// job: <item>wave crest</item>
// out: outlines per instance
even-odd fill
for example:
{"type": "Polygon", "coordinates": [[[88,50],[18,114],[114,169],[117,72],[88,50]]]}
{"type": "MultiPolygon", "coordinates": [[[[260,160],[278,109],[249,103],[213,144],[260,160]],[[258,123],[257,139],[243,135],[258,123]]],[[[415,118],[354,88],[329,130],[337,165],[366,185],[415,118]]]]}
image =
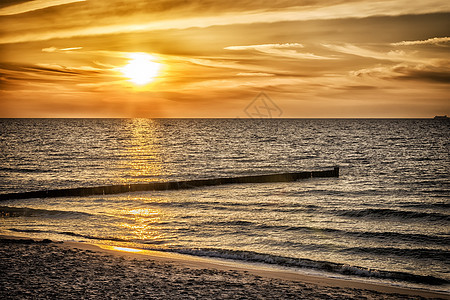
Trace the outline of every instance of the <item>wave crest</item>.
{"type": "Polygon", "coordinates": [[[73,211],[50,210],[44,209],[36,209],[24,207],[18,207],[0,206],[0,217],[6,218],[11,217],[48,217],[59,218],[70,217],[74,218],[92,216],[91,214],[83,212],[73,211]]]}
{"type": "Polygon", "coordinates": [[[193,249],[185,248],[179,248],[177,249],[157,249],[160,251],[174,252],[183,254],[238,260],[252,262],[271,264],[289,267],[304,268],[314,269],[324,271],[346,275],[350,275],[362,277],[368,277],[409,282],[414,283],[419,283],[433,285],[442,285],[450,283],[448,280],[429,275],[427,276],[408,273],[404,272],[388,271],[367,268],[363,267],[325,261],[318,261],[309,259],[285,257],[259,253],[250,251],[244,251],[209,248],[197,248],[193,249]]]}
{"type": "Polygon", "coordinates": [[[369,208],[368,209],[350,210],[345,210],[337,212],[338,215],[343,216],[355,218],[365,217],[382,218],[391,218],[414,219],[426,219],[432,221],[450,221],[450,215],[432,212],[420,212],[404,210],[385,209],[369,208]]]}

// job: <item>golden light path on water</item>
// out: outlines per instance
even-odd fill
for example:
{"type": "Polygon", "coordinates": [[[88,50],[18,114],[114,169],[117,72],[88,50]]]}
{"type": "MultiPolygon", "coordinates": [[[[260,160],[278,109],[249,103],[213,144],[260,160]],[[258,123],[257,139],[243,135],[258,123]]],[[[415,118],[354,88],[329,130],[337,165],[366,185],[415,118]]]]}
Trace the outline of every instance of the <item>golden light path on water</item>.
{"type": "Polygon", "coordinates": [[[130,248],[124,247],[112,246],[111,249],[114,250],[124,252],[129,252],[136,253],[143,252],[143,250],[139,249],[130,248]]]}
{"type": "MultiPolygon", "coordinates": [[[[151,181],[161,181],[160,177],[167,174],[164,170],[160,137],[157,136],[157,121],[150,119],[129,119],[125,125],[127,131],[129,132],[130,138],[125,142],[127,145],[122,153],[124,159],[120,160],[119,165],[124,173],[117,173],[117,180],[126,183],[139,183],[151,181]]],[[[118,225],[128,232],[127,236],[117,236],[117,238],[127,240],[132,236],[140,240],[153,241],[164,240],[164,236],[158,230],[160,221],[166,217],[167,212],[153,207],[125,207],[113,208],[108,214],[118,217],[124,221],[118,225]]],[[[138,199],[150,203],[153,199],[149,196],[144,199],[138,199]]]]}
{"type": "Polygon", "coordinates": [[[144,240],[148,241],[153,240],[159,240],[164,238],[158,231],[158,224],[161,219],[161,215],[159,211],[152,208],[141,208],[137,209],[123,209],[119,215],[128,217],[126,218],[128,219],[119,226],[125,228],[131,232],[133,236],[140,240],[144,240]]]}
{"type": "Polygon", "coordinates": [[[160,143],[156,130],[156,120],[148,119],[128,119],[127,129],[131,136],[123,153],[124,158],[121,162],[123,168],[126,174],[118,174],[118,180],[127,183],[136,183],[144,181],[148,181],[149,178],[157,178],[164,174],[160,143]]]}

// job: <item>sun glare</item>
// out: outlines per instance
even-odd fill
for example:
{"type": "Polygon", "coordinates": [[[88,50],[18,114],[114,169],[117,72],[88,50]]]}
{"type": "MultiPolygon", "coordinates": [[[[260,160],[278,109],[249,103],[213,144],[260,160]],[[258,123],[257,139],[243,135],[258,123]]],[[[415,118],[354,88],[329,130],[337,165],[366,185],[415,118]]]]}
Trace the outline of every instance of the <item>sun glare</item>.
{"type": "Polygon", "coordinates": [[[141,252],[144,250],[138,249],[123,247],[112,246],[112,250],[113,249],[117,251],[128,252],[138,253],[136,252],[141,252]]]}
{"type": "Polygon", "coordinates": [[[143,53],[134,53],[130,55],[131,59],[128,64],[121,69],[122,73],[133,83],[137,85],[144,85],[149,83],[153,81],[158,74],[160,68],[160,64],[153,61],[156,57],[143,53]]]}

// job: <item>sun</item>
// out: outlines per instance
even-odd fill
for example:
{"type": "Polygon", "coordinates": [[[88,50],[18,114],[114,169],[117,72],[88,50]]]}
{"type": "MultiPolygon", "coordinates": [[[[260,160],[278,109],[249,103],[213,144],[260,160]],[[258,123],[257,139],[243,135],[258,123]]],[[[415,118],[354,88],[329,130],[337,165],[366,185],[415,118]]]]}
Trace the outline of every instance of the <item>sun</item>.
{"type": "Polygon", "coordinates": [[[131,59],[127,65],[121,68],[121,72],[133,83],[137,85],[144,85],[149,83],[153,81],[158,74],[161,65],[158,63],[153,61],[156,57],[143,53],[132,53],[130,56],[131,59]]]}

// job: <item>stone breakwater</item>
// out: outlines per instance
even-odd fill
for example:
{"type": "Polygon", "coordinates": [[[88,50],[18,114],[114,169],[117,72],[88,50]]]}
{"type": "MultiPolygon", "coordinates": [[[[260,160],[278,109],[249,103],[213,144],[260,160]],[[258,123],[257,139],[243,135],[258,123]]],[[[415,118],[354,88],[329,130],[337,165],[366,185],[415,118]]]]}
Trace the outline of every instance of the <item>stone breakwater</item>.
{"type": "Polygon", "coordinates": [[[230,184],[259,183],[278,182],[288,182],[311,178],[335,177],[339,177],[339,168],[335,167],[334,169],[321,171],[311,171],[287,173],[247,176],[220,178],[181,181],[169,182],[156,182],[137,184],[117,185],[93,187],[83,187],[77,188],[34,191],[29,192],[0,194],[0,200],[39,198],[81,196],[114,194],[139,191],[171,190],[186,189],[205,186],[212,186],[230,184]]]}

